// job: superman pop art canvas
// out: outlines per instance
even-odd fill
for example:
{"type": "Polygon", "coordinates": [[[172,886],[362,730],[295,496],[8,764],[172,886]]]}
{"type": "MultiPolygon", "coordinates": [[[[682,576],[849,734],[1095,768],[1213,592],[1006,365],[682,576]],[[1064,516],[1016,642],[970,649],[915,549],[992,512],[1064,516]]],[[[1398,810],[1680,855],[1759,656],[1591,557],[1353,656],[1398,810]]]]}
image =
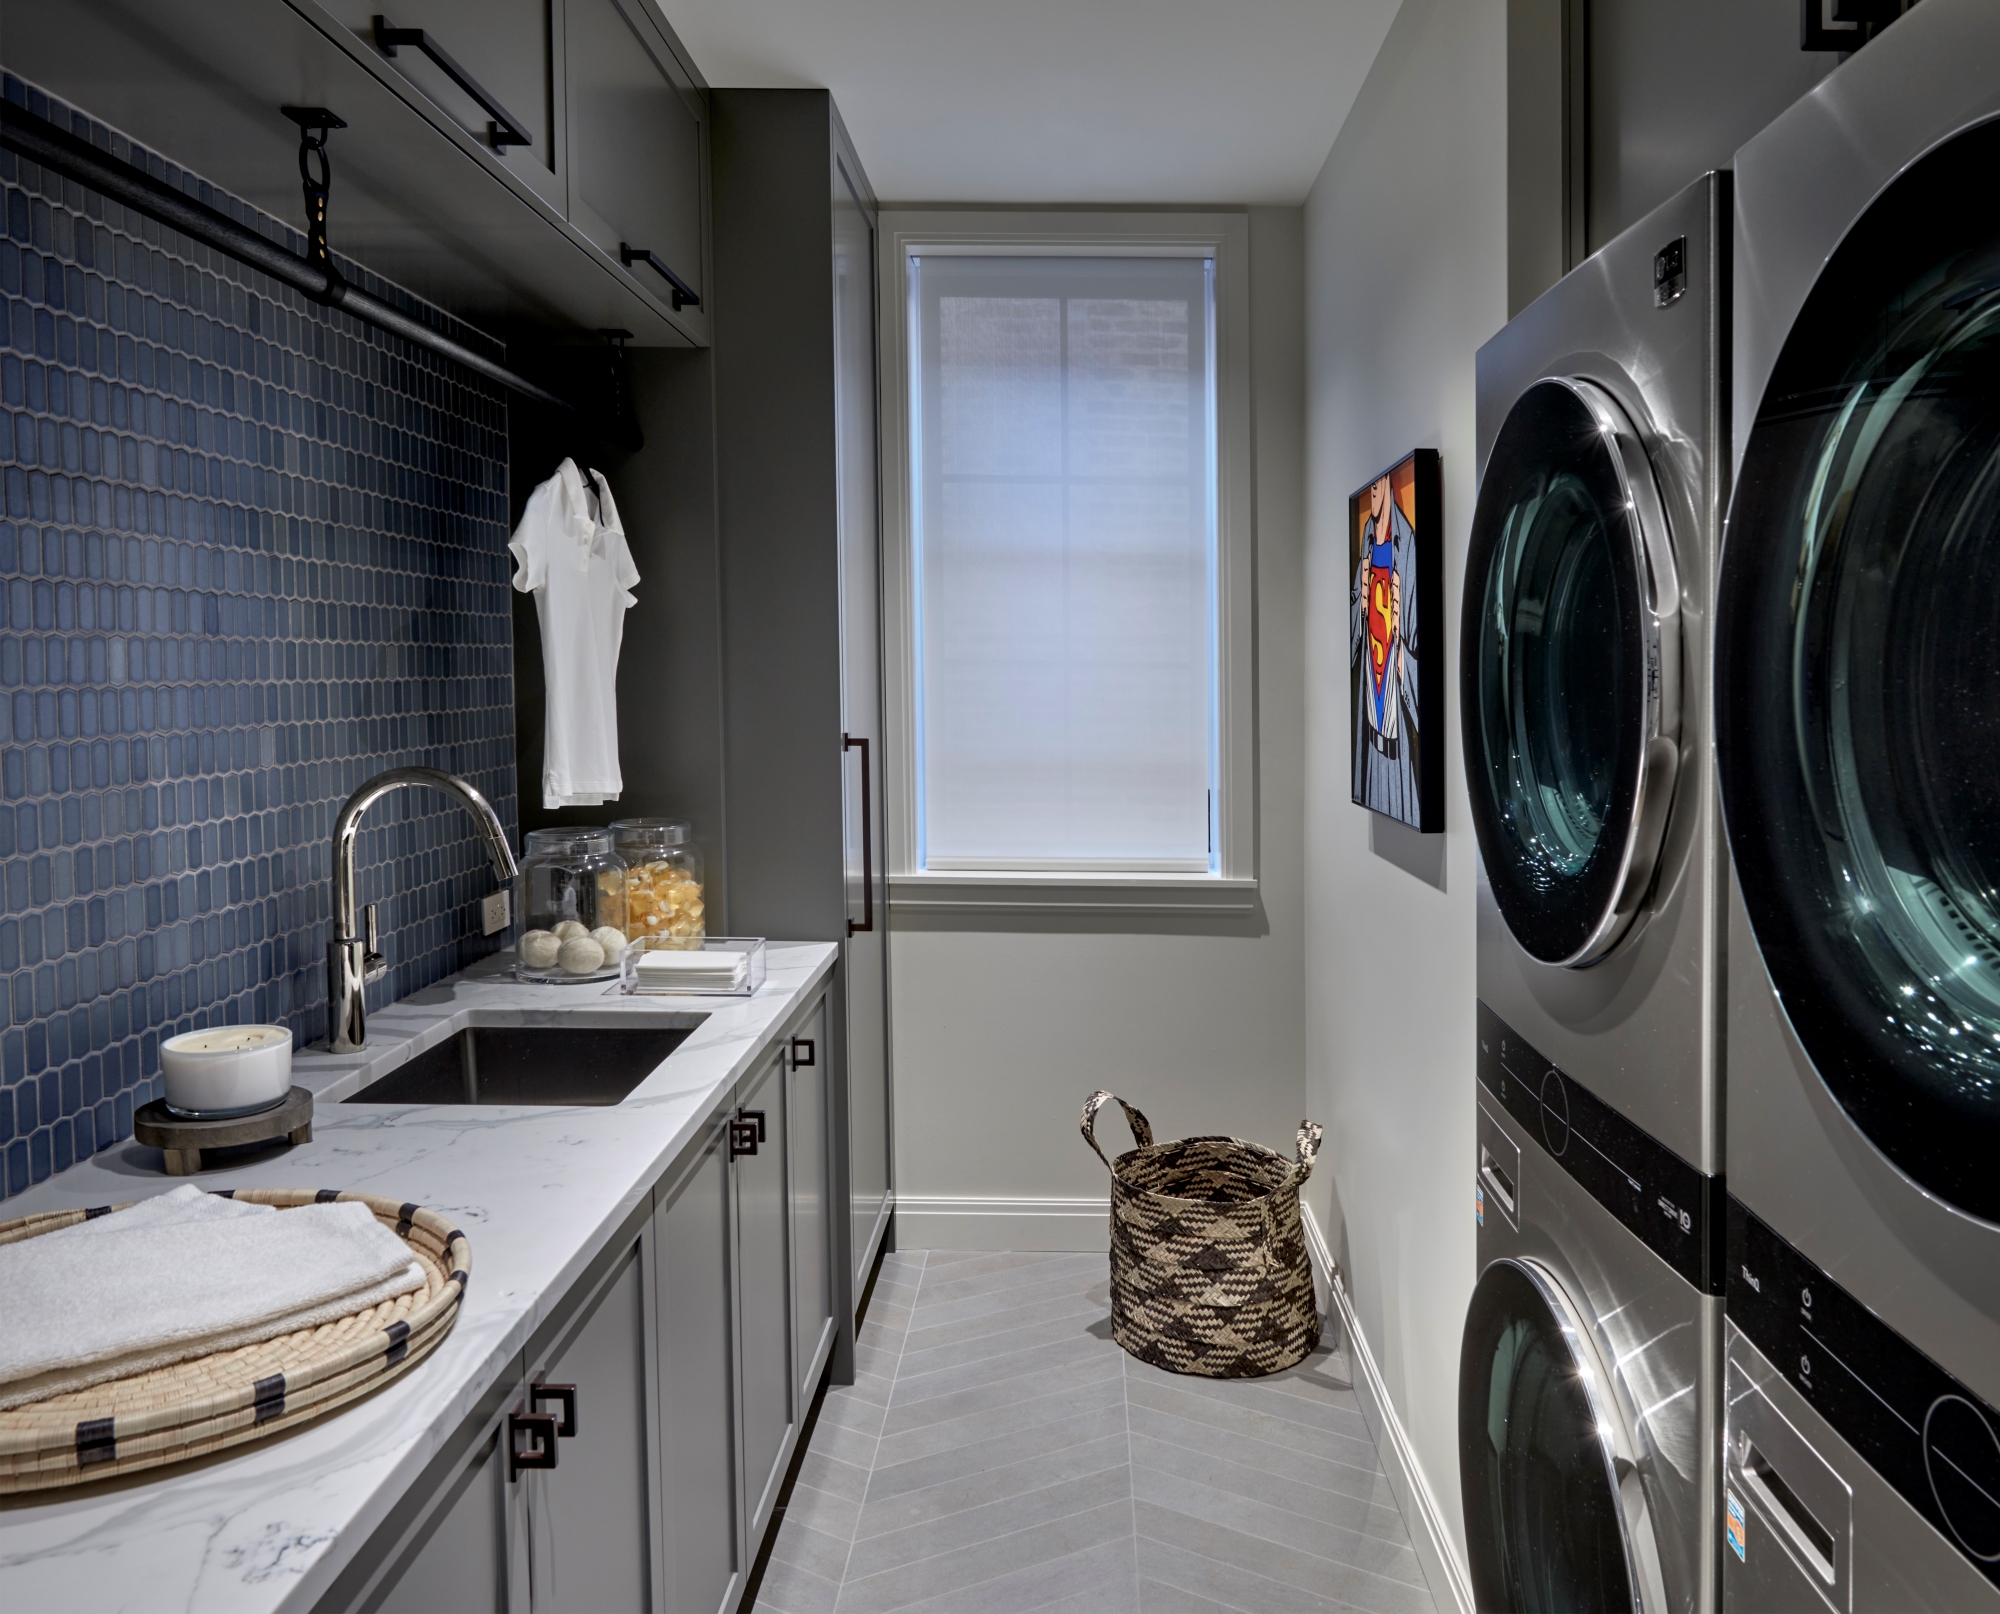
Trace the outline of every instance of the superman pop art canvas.
{"type": "Polygon", "coordinates": [[[1443,829],[1443,765],[1435,735],[1442,723],[1442,667],[1440,663],[1439,459],[1435,451],[1419,449],[1359,489],[1349,501],[1354,575],[1351,610],[1354,752],[1352,800],[1427,833],[1443,829]]]}

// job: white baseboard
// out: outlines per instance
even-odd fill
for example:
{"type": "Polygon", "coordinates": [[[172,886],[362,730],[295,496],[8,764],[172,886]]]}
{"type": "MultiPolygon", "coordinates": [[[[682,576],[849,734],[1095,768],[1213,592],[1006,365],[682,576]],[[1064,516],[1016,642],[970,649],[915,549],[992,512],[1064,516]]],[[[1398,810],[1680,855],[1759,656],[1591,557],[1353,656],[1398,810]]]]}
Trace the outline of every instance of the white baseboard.
{"type": "Polygon", "coordinates": [[[897,1244],[900,1250],[941,1249],[1040,1252],[1109,1252],[1109,1198],[1035,1198],[921,1197],[898,1192],[896,1199],[897,1244]]]}
{"type": "Polygon", "coordinates": [[[1302,1204],[1304,1231],[1315,1273],[1328,1297],[1350,1359],[1355,1393],[1375,1437],[1382,1464],[1401,1508],[1436,1604],[1463,1614],[1476,1614],[1468,1575],[1456,1552],[1441,1510],[1372,1355],[1324,1235],[1310,1207],[1302,1204]]]}

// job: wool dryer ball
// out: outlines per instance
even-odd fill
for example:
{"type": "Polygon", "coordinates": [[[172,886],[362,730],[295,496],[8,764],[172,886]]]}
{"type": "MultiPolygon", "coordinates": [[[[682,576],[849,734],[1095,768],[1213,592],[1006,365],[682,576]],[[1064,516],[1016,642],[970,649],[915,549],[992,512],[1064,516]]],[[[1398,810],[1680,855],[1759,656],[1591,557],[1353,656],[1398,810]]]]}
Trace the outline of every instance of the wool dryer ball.
{"type": "Polygon", "coordinates": [[[519,955],[523,964],[532,969],[545,970],[556,965],[562,943],[554,934],[546,930],[534,929],[523,933],[519,945],[519,955]]]}
{"type": "Polygon", "coordinates": [[[575,974],[587,974],[602,969],[605,959],[604,947],[587,934],[562,941],[557,959],[558,966],[564,971],[575,974]]]}

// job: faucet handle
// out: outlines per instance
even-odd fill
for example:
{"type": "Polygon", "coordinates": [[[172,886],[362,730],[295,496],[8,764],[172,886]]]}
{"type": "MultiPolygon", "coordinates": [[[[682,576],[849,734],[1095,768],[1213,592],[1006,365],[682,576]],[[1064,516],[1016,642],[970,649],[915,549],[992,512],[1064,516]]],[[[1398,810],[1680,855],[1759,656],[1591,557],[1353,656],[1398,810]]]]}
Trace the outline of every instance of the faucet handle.
{"type": "Polygon", "coordinates": [[[386,959],[378,950],[379,943],[376,905],[371,903],[363,909],[364,946],[363,977],[365,982],[372,983],[382,978],[386,972],[386,959]]]}

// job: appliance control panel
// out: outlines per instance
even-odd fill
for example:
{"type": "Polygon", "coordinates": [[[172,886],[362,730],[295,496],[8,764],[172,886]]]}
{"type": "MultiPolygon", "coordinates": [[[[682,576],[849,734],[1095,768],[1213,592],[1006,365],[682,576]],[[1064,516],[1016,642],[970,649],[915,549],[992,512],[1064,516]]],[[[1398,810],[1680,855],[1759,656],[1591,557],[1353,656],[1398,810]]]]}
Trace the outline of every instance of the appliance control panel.
{"type": "Polygon", "coordinates": [[[1703,1174],[1542,1056],[1482,1002],[1477,1007],[1477,1079],[1578,1183],[1686,1281],[1708,1294],[1722,1294],[1721,1179],[1703,1174]]]}
{"type": "Polygon", "coordinates": [[[1995,1585],[2000,1587],[2000,1413],[1878,1318],[1732,1196],[1727,1204],[1727,1316],[1864,1460],[1995,1585]]]}

